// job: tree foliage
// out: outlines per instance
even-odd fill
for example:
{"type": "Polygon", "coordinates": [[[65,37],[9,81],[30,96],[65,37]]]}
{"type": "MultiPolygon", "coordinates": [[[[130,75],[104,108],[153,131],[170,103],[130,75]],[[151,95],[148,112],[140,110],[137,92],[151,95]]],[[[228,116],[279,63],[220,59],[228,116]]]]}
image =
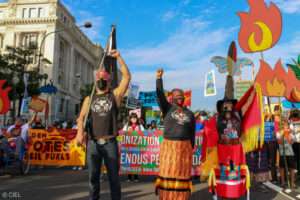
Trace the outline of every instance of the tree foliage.
{"type": "Polygon", "coordinates": [[[22,47],[7,47],[5,52],[0,55],[0,79],[6,80],[8,85],[12,87],[10,94],[10,99],[13,100],[20,99],[24,94],[25,85],[24,82],[24,74],[29,74],[28,84],[28,88],[27,86],[29,96],[35,95],[39,95],[39,90],[41,80],[45,77],[36,70],[28,70],[29,65],[33,63],[33,61],[37,56],[37,50],[36,46],[32,45],[32,46],[26,48],[22,47]]]}

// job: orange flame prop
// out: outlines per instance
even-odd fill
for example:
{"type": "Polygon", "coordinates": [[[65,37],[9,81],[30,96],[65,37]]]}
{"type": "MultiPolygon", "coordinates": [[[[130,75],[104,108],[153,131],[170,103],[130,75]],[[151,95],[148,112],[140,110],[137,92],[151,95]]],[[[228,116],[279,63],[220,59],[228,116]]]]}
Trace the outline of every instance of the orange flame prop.
{"type": "Polygon", "coordinates": [[[10,108],[10,101],[8,95],[8,94],[11,89],[10,87],[6,87],[4,90],[3,87],[6,82],[6,80],[0,80],[0,114],[4,114],[8,112],[10,108]]]}
{"type": "Polygon", "coordinates": [[[264,0],[248,0],[250,7],[250,13],[243,12],[239,12],[238,14],[241,20],[241,26],[239,34],[239,38],[238,38],[240,46],[245,53],[260,52],[266,50],[273,47],[279,40],[282,32],[282,18],[281,13],[278,7],[272,2],[268,8],[264,0]]]}
{"type": "Polygon", "coordinates": [[[295,102],[299,102],[300,100],[300,82],[297,78],[294,73],[291,69],[288,69],[288,72],[286,72],[282,65],[281,60],[279,60],[276,64],[274,69],[272,69],[269,65],[269,64],[262,60],[260,60],[260,69],[256,77],[255,83],[256,82],[260,84],[262,88],[262,92],[264,96],[279,97],[283,97],[283,96],[290,101],[295,102]]]}

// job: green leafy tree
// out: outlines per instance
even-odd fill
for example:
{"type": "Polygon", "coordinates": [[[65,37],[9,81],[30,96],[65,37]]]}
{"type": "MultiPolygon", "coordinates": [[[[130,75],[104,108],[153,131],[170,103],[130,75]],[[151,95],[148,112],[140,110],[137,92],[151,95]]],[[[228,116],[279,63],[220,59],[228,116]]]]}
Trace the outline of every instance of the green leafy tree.
{"type": "MultiPolygon", "coordinates": [[[[9,95],[10,99],[14,102],[13,105],[13,113],[15,110],[15,101],[19,99],[19,105],[18,116],[20,116],[20,109],[22,100],[24,96],[25,85],[24,82],[24,74],[28,74],[28,86],[27,88],[29,96],[39,95],[39,91],[40,83],[46,76],[41,74],[36,70],[28,70],[29,65],[33,63],[37,56],[37,45],[31,45],[28,47],[7,47],[5,53],[0,55],[0,78],[6,80],[8,85],[12,87],[12,89],[9,95]]],[[[14,119],[15,113],[12,114],[14,119]]]]}

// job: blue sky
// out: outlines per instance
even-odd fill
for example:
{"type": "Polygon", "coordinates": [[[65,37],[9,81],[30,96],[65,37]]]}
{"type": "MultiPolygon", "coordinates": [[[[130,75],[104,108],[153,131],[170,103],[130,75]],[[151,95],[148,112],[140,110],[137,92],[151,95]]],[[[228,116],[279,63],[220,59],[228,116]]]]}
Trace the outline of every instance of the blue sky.
{"type": "MultiPolygon", "coordinates": [[[[237,41],[240,23],[239,17],[235,14],[240,11],[248,11],[249,7],[246,0],[125,0],[62,0],[63,4],[69,9],[80,25],[85,21],[92,21],[94,27],[86,32],[94,42],[100,43],[103,47],[109,33],[111,24],[117,24],[117,33],[118,47],[133,73],[133,82],[139,83],[143,90],[153,90],[155,86],[155,70],[159,67],[165,68],[165,88],[170,89],[176,87],[193,90],[193,109],[204,108],[214,109],[216,100],[223,97],[223,92],[225,76],[217,73],[216,78],[218,96],[205,98],[203,94],[204,82],[204,74],[211,69],[217,71],[215,66],[210,62],[210,58],[215,55],[226,56],[229,44],[233,40],[237,41]]],[[[283,32],[279,43],[272,49],[265,52],[265,58],[272,66],[280,57],[285,64],[300,53],[300,9],[300,0],[273,0],[282,11],[283,19],[283,32]]],[[[259,54],[243,54],[237,43],[239,56],[252,58],[258,68],[259,54]]],[[[243,77],[249,79],[251,70],[245,68],[243,77]]]]}
{"type": "MultiPolygon", "coordinates": [[[[211,57],[217,55],[226,56],[229,43],[233,40],[237,41],[240,23],[239,17],[235,14],[240,11],[249,11],[247,0],[167,0],[160,1],[156,0],[86,0],[84,4],[79,0],[63,0],[64,4],[69,8],[79,24],[88,19],[93,22],[94,28],[86,32],[93,40],[104,45],[112,24],[117,24],[117,31],[118,47],[133,73],[133,82],[139,83],[143,90],[153,90],[155,86],[155,70],[159,67],[165,68],[165,86],[167,90],[176,87],[193,90],[193,109],[203,108],[214,109],[216,101],[223,97],[224,90],[225,76],[218,73],[216,77],[218,95],[214,97],[204,97],[203,93],[204,83],[204,74],[213,68],[217,73],[216,67],[210,61],[211,57]]],[[[283,32],[279,43],[272,49],[265,52],[265,58],[272,66],[280,57],[285,63],[300,53],[300,24],[299,20],[300,14],[300,0],[274,0],[283,13],[283,32]]],[[[238,46],[238,55],[251,58],[258,68],[259,54],[243,54],[238,46]]],[[[243,78],[249,79],[251,70],[245,68],[243,78]]]]}

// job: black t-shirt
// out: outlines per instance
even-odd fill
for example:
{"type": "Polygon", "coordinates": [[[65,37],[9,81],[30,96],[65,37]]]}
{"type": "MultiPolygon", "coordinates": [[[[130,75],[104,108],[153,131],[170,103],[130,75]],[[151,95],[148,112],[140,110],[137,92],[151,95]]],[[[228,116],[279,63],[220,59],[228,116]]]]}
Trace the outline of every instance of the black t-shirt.
{"type": "Polygon", "coordinates": [[[157,79],[157,87],[156,89],[158,101],[160,108],[163,114],[165,131],[164,129],[164,138],[172,140],[191,140],[192,144],[193,145],[194,145],[195,133],[195,120],[193,112],[186,108],[182,108],[175,105],[170,104],[167,100],[164,94],[162,79],[157,79]]]}
{"type": "Polygon", "coordinates": [[[91,111],[92,129],[93,137],[110,136],[114,135],[116,136],[118,134],[117,121],[118,110],[116,102],[115,97],[112,93],[108,93],[104,94],[99,94],[101,95],[96,94],[93,96],[91,104],[91,111]]]}

